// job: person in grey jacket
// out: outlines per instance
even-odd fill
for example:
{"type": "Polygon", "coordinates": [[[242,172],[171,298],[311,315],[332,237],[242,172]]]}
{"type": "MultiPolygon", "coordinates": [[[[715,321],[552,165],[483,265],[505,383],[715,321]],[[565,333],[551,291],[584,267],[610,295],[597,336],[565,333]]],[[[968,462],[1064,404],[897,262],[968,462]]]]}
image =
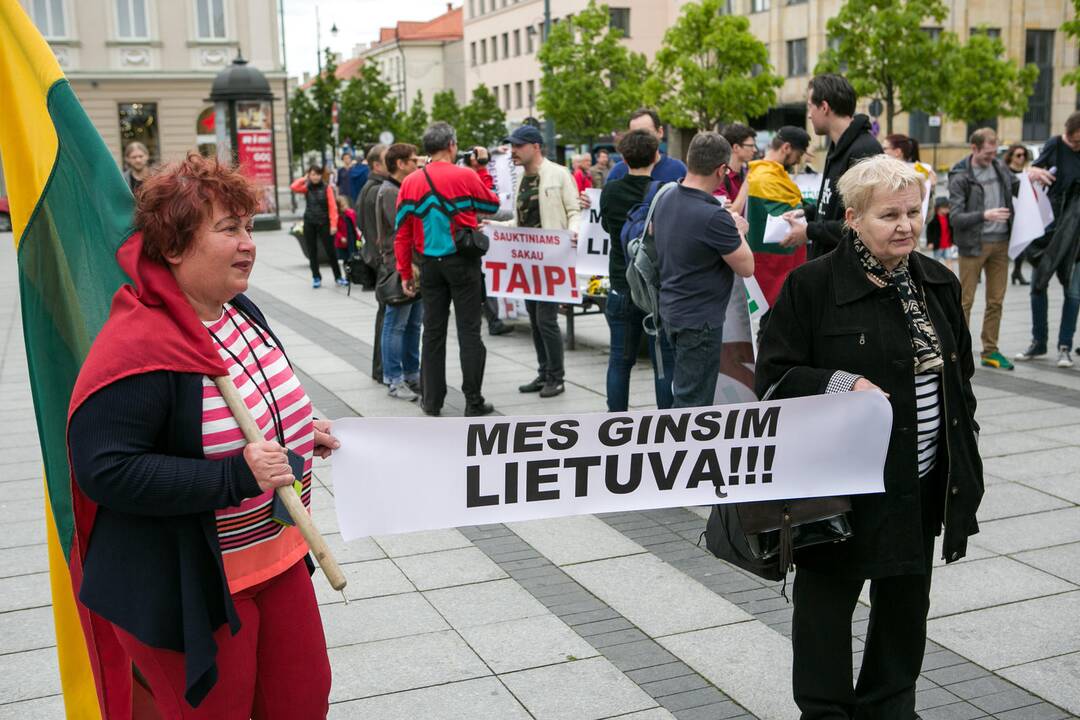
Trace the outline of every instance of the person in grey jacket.
{"type": "Polygon", "coordinates": [[[959,252],[963,310],[969,323],[976,287],[985,268],[986,306],[981,335],[982,346],[981,361],[984,366],[1012,371],[1013,364],[999,352],[998,340],[1004,297],[1007,287],[1009,271],[1008,249],[1013,215],[1013,198],[1019,191],[1019,179],[995,156],[998,146],[996,132],[990,128],[981,128],[972,133],[970,140],[972,154],[952,167],[948,176],[951,225],[959,252]]]}

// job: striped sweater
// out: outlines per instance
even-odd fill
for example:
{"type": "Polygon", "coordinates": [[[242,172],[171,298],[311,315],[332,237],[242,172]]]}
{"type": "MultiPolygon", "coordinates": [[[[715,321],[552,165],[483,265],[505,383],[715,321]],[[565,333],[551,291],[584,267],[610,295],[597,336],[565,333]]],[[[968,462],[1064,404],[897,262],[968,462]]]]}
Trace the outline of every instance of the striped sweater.
{"type": "Polygon", "coordinates": [[[402,181],[397,200],[395,251],[398,272],[404,281],[412,278],[412,254],[414,250],[425,256],[442,257],[456,253],[453,237],[454,231],[462,227],[477,227],[477,213],[494,214],[499,208],[498,198],[481,180],[473,170],[443,162],[432,162],[425,167],[438,193],[437,197],[433,192],[423,169],[415,171],[402,181]]]}

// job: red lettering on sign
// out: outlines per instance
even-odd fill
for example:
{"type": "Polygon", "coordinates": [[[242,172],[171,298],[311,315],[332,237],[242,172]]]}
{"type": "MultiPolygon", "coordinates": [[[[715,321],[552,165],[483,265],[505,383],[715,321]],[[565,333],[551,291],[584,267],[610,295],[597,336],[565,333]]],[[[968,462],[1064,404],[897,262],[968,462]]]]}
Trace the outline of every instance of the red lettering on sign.
{"type": "Polygon", "coordinates": [[[501,290],[501,273],[506,267],[506,263],[494,261],[485,261],[486,267],[492,271],[492,281],[490,290],[494,292],[501,290]]]}
{"type": "Polygon", "coordinates": [[[529,294],[530,290],[523,265],[515,264],[511,267],[510,278],[507,284],[505,292],[509,293],[518,290],[529,294]]]}
{"type": "Polygon", "coordinates": [[[576,299],[579,295],[578,283],[576,277],[576,270],[573,266],[569,268],[571,287],[571,297],[576,299]]]}
{"type": "Polygon", "coordinates": [[[545,266],[544,271],[546,286],[546,290],[545,294],[549,296],[555,295],[556,291],[556,286],[563,284],[566,280],[566,272],[560,266],[545,266]]]}
{"type": "Polygon", "coordinates": [[[542,294],[541,272],[539,265],[531,265],[533,284],[535,294],[542,294]]]}

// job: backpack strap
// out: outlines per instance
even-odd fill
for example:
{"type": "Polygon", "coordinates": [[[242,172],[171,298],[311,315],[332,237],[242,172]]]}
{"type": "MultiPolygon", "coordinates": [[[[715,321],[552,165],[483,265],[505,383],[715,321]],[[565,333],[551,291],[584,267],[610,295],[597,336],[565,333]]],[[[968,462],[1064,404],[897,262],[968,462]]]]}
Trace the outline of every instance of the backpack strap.
{"type": "Polygon", "coordinates": [[[653,214],[658,202],[662,195],[678,183],[673,181],[664,184],[657,189],[649,203],[649,208],[644,223],[644,232],[648,233],[648,229],[650,226],[653,214]]]}

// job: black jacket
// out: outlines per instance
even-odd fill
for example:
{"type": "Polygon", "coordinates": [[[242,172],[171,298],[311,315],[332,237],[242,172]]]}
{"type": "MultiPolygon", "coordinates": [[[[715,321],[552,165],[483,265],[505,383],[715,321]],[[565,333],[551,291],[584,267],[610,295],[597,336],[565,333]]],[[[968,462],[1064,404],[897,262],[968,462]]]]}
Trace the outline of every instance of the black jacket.
{"type": "MultiPolygon", "coordinates": [[[[262,492],[241,454],[222,460],[206,460],[202,447],[203,375],[158,371],[130,376],[113,383],[92,394],[71,417],[68,438],[73,471],[82,492],[99,505],[89,541],[79,599],[89,609],[153,647],[185,653],[187,701],[197,706],[217,681],[215,630],[227,622],[233,634],[240,630],[240,621],[229,592],[218,539],[214,510],[233,506],[262,492]]],[[[281,345],[259,310],[242,294],[232,301],[281,345]]]]}
{"type": "Polygon", "coordinates": [[[376,239],[377,229],[377,196],[380,187],[387,178],[372,172],[358,195],[357,204],[357,216],[360,230],[364,238],[361,255],[365,263],[374,268],[378,268],[380,264],[378,243],[376,239]]]}
{"type": "MultiPolygon", "coordinates": [[[[983,188],[975,178],[970,155],[955,164],[950,170],[948,176],[948,188],[950,204],[950,224],[954,232],[953,240],[961,256],[978,257],[982,250],[982,232],[986,207],[983,188]]],[[[991,163],[1001,185],[1004,205],[1011,213],[1007,224],[1010,232],[1012,227],[1013,198],[1018,194],[1020,184],[1019,179],[996,157],[991,163]]]]}
{"type": "Polygon", "coordinates": [[[816,206],[807,211],[807,237],[812,243],[808,255],[810,259],[820,257],[837,247],[843,236],[844,205],[836,186],[837,180],[858,160],[883,153],[882,147],[872,134],[870,120],[866,115],[858,114],[853,117],[852,123],[835,144],[828,149],[816,206]]]}
{"type": "Polygon", "coordinates": [[[1055,136],[1045,144],[1035,165],[1047,169],[1058,167],[1057,180],[1050,188],[1049,195],[1055,218],[1044,236],[1032,243],[1028,256],[1034,264],[1032,283],[1032,292],[1045,292],[1055,272],[1064,287],[1068,287],[1080,256],[1080,178],[1070,177],[1070,173],[1062,169],[1066,163],[1076,163],[1075,158],[1064,154],[1073,152],[1063,143],[1061,136],[1055,136]]]}
{"type": "Polygon", "coordinates": [[[942,215],[932,211],[932,217],[926,227],[927,244],[930,248],[939,249],[941,239],[942,225],[942,221],[950,230],[950,242],[952,242],[951,225],[948,215],[942,215]]]}
{"type": "MultiPolygon", "coordinates": [[[[854,538],[845,542],[796,553],[796,564],[812,565],[828,571],[855,573],[867,578],[924,573],[931,560],[925,557],[923,537],[939,532],[942,517],[945,527],[943,554],[948,563],[965,556],[968,536],[977,532],[976,512],[983,493],[982,465],[977,445],[976,401],[969,382],[974,372],[971,344],[960,301],[960,286],[955,276],[941,264],[913,252],[910,259],[914,281],[924,292],[930,319],[940,338],[945,365],[942,378],[944,435],[938,449],[937,471],[921,481],[918,475],[913,351],[904,315],[894,288],[878,288],[868,280],[849,242],[842,243],[836,252],[795,269],[786,281],[762,332],[756,371],[756,388],[759,395],[783,377],[774,396],[778,398],[822,394],[834,372],[840,370],[863,376],[890,394],[894,417],[884,474],[885,493],[852,496],[854,538]],[[931,527],[924,527],[924,508],[931,507],[931,527]]],[[[840,438],[837,450],[843,452],[843,443],[858,443],[858,438],[840,438]]]]}

